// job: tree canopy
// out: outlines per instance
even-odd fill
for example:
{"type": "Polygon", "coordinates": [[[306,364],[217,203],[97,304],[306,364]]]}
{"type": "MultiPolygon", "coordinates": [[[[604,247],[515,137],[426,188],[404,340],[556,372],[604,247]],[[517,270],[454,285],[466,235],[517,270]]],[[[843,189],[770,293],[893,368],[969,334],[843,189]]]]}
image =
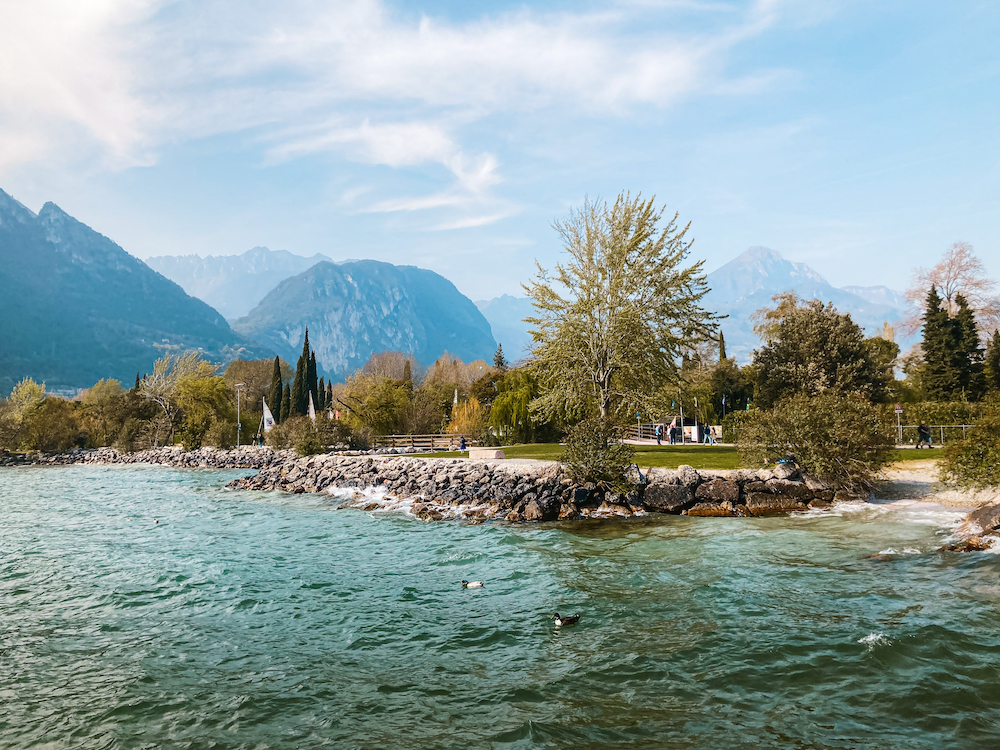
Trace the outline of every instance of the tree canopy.
{"type": "Polygon", "coordinates": [[[879,401],[885,398],[892,375],[891,362],[887,363],[881,349],[867,345],[862,329],[847,315],[839,314],[831,303],[825,306],[818,300],[801,302],[793,292],[775,296],[776,308],[757,311],[755,330],[766,344],[755,352],[753,363],[757,373],[757,404],[767,409],[786,397],[797,395],[815,396],[828,392],[855,393],[870,401],[879,401]]]}
{"type": "Polygon", "coordinates": [[[524,287],[537,312],[524,320],[533,326],[532,370],[538,377],[543,393],[531,407],[541,416],[574,419],[593,413],[624,418],[648,409],[657,390],[678,378],[678,360],[685,349],[714,335],[718,318],[698,304],[708,290],[701,262],[684,267],[691,243],[686,237],[690,225],[679,228],[676,215],[663,222],[664,209],[655,207],[654,200],[622,193],[612,206],[603,201],[588,202],[554,225],[570,258],[550,272],[538,265],[536,279],[524,287]]]}

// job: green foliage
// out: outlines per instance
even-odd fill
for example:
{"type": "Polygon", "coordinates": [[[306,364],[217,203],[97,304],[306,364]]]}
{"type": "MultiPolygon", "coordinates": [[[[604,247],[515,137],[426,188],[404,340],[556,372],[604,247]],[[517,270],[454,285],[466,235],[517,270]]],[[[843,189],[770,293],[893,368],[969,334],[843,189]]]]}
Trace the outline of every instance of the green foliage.
{"type": "Polygon", "coordinates": [[[741,429],[753,419],[753,412],[745,410],[739,411],[729,412],[722,421],[722,442],[730,443],[734,443],[738,442],[741,429]]]}
{"type": "Polygon", "coordinates": [[[235,421],[235,412],[230,397],[230,392],[223,377],[213,375],[214,369],[204,362],[198,371],[184,375],[178,380],[175,395],[176,403],[183,416],[182,429],[180,435],[185,451],[201,447],[204,436],[214,420],[235,421]]]}
{"type": "Polygon", "coordinates": [[[686,239],[687,227],[678,228],[676,215],[663,224],[663,211],[649,202],[622,193],[612,207],[603,202],[588,203],[555,226],[570,257],[566,264],[557,264],[551,274],[539,266],[537,278],[525,287],[537,314],[525,320],[535,327],[531,332],[535,343],[531,368],[539,380],[542,394],[531,407],[543,419],[572,418],[594,413],[628,419],[638,411],[648,412],[652,393],[678,378],[677,362],[682,352],[695,342],[713,336],[717,318],[698,306],[707,289],[701,262],[683,268],[691,243],[686,239]]]}
{"type": "Polygon", "coordinates": [[[235,446],[235,437],[237,430],[237,425],[235,421],[221,419],[213,419],[206,431],[201,444],[223,449],[229,449],[235,446]]]}
{"type": "Polygon", "coordinates": [[[33,413],[24,424],[25,428],[21,436],[21,450],[36,450],[50,452],[68,450],[75,447],[82,447],[85,438],[81,435],[80,422],[74,405],[67,400],[55,397],[47,397],[33,413]]]}
{"type": "Polygon", "coordinates": [[[991,416],[970,431],[967,439],[945,444],[941,466],[942,478],[968,488],[977,489],[1000,486],[1000,416],[991,416]]]}
{"type": "Polygon", "coordinates": [[[508,369],[508,363],[503,352],[502,345],[498,343],[496,352],[494,353],[493,365],[495,369],[502,371],[508,369]]]}
{"type": "Polygon", "coordinates": [[[995,391],[1000,391],[1000,330],[995,330],[986,350],[984,364],[984,386],[988,392],[995,391]]]}
{"type": "Polygon", "coordinates": [[[283,387],[284,377],[281,368],[281,362],[280,357],[276,356],[273,363],[271,383],[267,401],[269,407],[276,422],[280,423],[282,420],[282,409],[283,387]]]}
{"type": "Polygon", "coordinates": [[[128,399],[125,391],[117,380],[101,379],[83,394],[81,400],[83,414],[90,439],[90,444],[94,446],[107,446],[114,440],[127,416],[128,399]]]}
{"type": "Polygon", "coordinates": [[[923,361],[920,367],[920,383],[928,399],[938,401],[963,400],[979,400],[987,388],[983,352],[979,344],[978,330],[974,314],[961,293],[955,295],[956,315],[951,318],[936,289],[932,286],[927,296],[924,320],[922,349],[923,361]]]}
{"type": "Polygon", "coordinates": [[[885,417],[884,411],[857,396],[828,393],[820,396],[810,397],[802,394],[791,397],[770,410],[752,410],[747,421],[739,431],[737,447],[743,464],[752,468],[766,467],[787,456],[794,456],[798,464],[809,473],[836,488],[844,488],[858,495],[871,489],[876,474],[892,460],[894,447],[893,426],[885,417]]]}
{"type": "Polygon", "coordinates": [[[870,401],[881,401],[885,399],[892,376],[891,366],[866,343],[862,330],[849,316],[839,314],[831,304],[825,306],[818,300],[800,302],[793,292],[775,296],[776,308],[758,311],[756,331],[765,339],[766,344],[755,352],[753,364],[757,372],[756,405],[767,408],[792,395],[817,396],[824,393],[856,393],[870,401]]]}
{"type": "Polygon", "coordinates": [[[560,459],[572,479],[578,482],[598,482],[619,490],[628,486],[626,472],[632,462],[634,452],[632,447],[621,442],[622,431],[608,419],[600,417],[593,417],[582,421],[570,429],[566,438],[566,448],[560,459]]]}

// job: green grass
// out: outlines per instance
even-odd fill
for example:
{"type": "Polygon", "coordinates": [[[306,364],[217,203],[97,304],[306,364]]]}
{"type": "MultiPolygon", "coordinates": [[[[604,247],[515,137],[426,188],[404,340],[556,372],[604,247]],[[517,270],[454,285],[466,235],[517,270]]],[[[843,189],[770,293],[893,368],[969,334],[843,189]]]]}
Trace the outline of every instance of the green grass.
{"type": "MultiPolygon", "coordinates": [[[[655,467],[673,469],[685,464],[698,469],[734,469],[739,467],[739,457],[735,447],[727,446],[686,445],[636,446],[634,461],[642,468],[655,467]]],[[[518,458],[557,461],[564,450],[564,446],[557,443],[511,445],[502,449],[508,459],[518,458]]],[[[915,450],[911,449],[896,449],[894,460],[900,462],[941,458],[941,448],[915,450]]],[[[443,457],[461,457],[468,454],[457,452],[441,452],[428,455],[443,457]]]]}

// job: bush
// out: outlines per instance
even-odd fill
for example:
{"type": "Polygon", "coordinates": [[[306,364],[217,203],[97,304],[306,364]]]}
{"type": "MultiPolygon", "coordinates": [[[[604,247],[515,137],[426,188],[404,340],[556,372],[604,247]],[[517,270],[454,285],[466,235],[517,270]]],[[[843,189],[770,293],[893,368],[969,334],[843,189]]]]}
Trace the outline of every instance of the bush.
{"type": "Polygon", "coordinates": [[[738,442],[740,430],[751,418],[751,411],[734,411],[728,413],[722,421],[722,442],[731,443],[738,442]]]}
{"type": "Polygon", "coordinates": [[[869,491],[878,472],[893,459],[894,442],[892,425],[885,417],[882,410],[859,397],[829,394],[813,397],[801,395],[785,400],[770,410],[753,410],[740,432],[737,445],[742,465],[754,468],[770,465],[791,455],[805,471],[836,489],[843,488],[857,495],[869,491]]]}
{"type": "MultiPolygon", "coordinates": [[[[224,449],[229,449],[235,447],[235,439],[237,428],[236,422],[231,420],[225,420],[213,419],[203,438],[203,444],[217,448],[224,449]]],[[[242,443],[247,444],[248,440],[242,443]]]]}
{"type": "Polygon", "coordinates": [[[584,420],[569,430],[566,440],[566,449],[560,459],[572,479],[577,482],[588,482],[602,483],[613,488],[623,489],[629,484],[626,478],[626,471],[631,465],[634,452],[631,446],[620,442],[622,431],[608,419],[597,417],[584,420]]]}
{"type": "Polygon", "coordinates": [[[982,423],[971,430],[967,439],[945,445],[941,469],[942,478],[956,483],[963,487],[977,489],[994,486],[1000,486],[1000,417],[995,416],[984,419],[982,423]]]}

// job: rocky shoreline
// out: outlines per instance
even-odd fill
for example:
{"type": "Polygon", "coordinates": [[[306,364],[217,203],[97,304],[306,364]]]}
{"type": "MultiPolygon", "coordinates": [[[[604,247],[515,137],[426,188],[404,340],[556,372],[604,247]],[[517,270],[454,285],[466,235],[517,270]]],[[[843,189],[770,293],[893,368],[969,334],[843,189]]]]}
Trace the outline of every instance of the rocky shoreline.
{"type": "Polygon", "coordinates": [[[258,474],[229,482],[231,489],[329,494],[337,507],[370,510],[400,508],[423,520],[462,519],[477,522],[496,520],[519,523],[662,513],[695,516],[764,516],[830,505],[834,500],[847,499],[789,467],[759,471],[700,472],[687,465],[675,470],[652,469],[644,473],[632,467],[633,489],[621,493],[591,484],[575,484],[556,463],[420,457],[347,457],[327,454],[294,460],[262,469],[258,474]]]}

